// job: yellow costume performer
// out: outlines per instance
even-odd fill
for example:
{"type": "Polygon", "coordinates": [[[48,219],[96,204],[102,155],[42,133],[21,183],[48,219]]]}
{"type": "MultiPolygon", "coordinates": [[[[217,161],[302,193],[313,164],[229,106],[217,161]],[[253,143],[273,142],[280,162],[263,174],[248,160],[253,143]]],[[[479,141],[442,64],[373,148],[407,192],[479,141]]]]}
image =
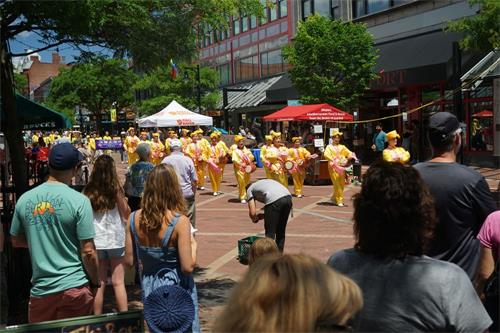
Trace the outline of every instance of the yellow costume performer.
{"type": "Polygon", "coordinates": [[[243,144],[244,137],[240,135],[236,135],[234,139],[237,145],[236,149],[233,150],[232,154],[232,158],[235,175],[237,181],[239,193],[239,198],[241,201],[241,203],[246,203],[246,187],[250,182],[250,178],[251,172],[255,171],[255,164],[253,163],[254,157],[250,150],[246,148],[243,144]]]}
{"type": "Polygon", "coordinates": [[[191,132],[187,129],[183,128],[182,130],[181,128],[181,136],[179,140],[181,141],[182,145],[182,151],[185,152],[187,147],[191,142],[192,144],[192,140],[188,135],[189,132],[191,132]]]}
{"type": "Polygon", "coordinates": [[[324,154],[324,158],[329,161],[329,166],[328,168],[333,187],[333,192],[331,200],[338,206],[344,206],[343,201],[343,194],[345,183],[345,167],[347,167],[352,159],[356,159],[355,154],[351,152],[348,148],[340,144],[340,138],[343,134],[337,130],[334,130],[332,134],[333,142],[326,147],[324,154]]]}
{"type": "Polygon", "coordinates": [[[198,188],[203,191],[205,182],[205,175],[206,163],[210,156],[210,150],[203,141],[199,140],[203,132],[200,129],[191,133],[192,138],[193,142],[188,145],[186,149],[186,153],[193,161],[196,170],[198,181],[198,188]]]}
{"type": "Polygon", "coordinates": [[[308,150],[302,147],[300,147],[301,137],[293,137],[292,140],[294,147],[289,149],[289,161],[293,163],[293,168],[287,171],[291,174],[293,180],[294,188],[294,193],[298,198],[302,197],[302,190],[306,174],[306,169],[308,161],[312,156],[308,150]]]}
{"type": "Polygon", "coordinates": [[[138,160],[138,156],[136,152],[137,147],[140,142],[139,138],[135,135],[135,129],[133,128],[129,128],[127,137],[125,138],[123,146],[125,151],[127,152],[128,158],[128,166],[132,165],[138,160]]]}
{"type": "Polygon", "coordinates": [[[284,186],[288,188],[288,177],[284,164],[288,158],[288,149],[282,146],[281,141],[281,133],[272,131],[271,134],[273,137],[273,146],[267,147],[265,152],[264,159],[268,167],[269,171],[269,179],[273,179],[279,182],[284,186]]]}
{"type": "Polygon", "coordinates": [[[152,158],[151,162],[155,165],[159,165],[165,155],[165,147],[161,141],[159,139],[160,134],[158,133],[153,133],[153,139],[150,144],[151,144],[151,148],[152,158]]]}
{"type": "Polygon", "coordinates": [[[383,152],[383,160],[388,162],[392,162],[404,164],[408,163],[410,159],[410,155],[408,151],[401,147],[397,147],[397,140],[401,136],[394,130],[386,134],[386,141],[388,142],[388,146],[383,152]]]}
{"type": "Polygon", "coordinates": [[[212,187],[214,196],[220,195],[220,187],[222,180],[225,166],[226,162],[226,157],[229,150],[223,141],[219,141],[221,133],[219,132],[214,132],[210,135],[211,141],[210,152],[210,156],[207,165],[208,173],[212,187]]]}
{"type": "MultiPolygon", "coordinates": [[[[171,151],[170,145],[172,140],[175,138],[177,138],[177,134],[175,131],[171,130],[170,130],[168,132],[168,137],[165,141],[165,147],[164,145],[165,151],[165,156],[166,156],[170,155],[171,151]]],[[[184,145],[183,143],[183,147],[184,149],[184,145]]]]}
{"type": "MultiPolygon", "coordinates": [[[[110,133],[106,131],[105,134],[102,139],[105,140],[111,141],[112,139],[112,137],[108,134],[110,133]]],[[[111,150],[105,150],[105,154],[109,155],[111,154],[111,150]]]]}
{"type": "Polygon", "coordinates": [[[270,179],[272,178],[269,167],[270,167],[270,163],[266,160],[266,153],[268,148],[272,146],[273,136],[271,135],[266,135],[265,137],[266,143],[261,147],[260,152],[260,156],[264,169],[266,176],[266,178],[270,179]]]}
{"type": "Polygon", "coordinates": [[[221,159],[220,164],[221,170],[222,168],[221,181],[221,183],[224,175],[224,173],[225,167],[227,163],[228,159],[231,155],[232,154],[231,150],[227,146],[225,142],[221,140],[222,134],[222,133],[217,131],[217,147],[220,151],[224,151],[225,152],[225,156],[221,159]]]}

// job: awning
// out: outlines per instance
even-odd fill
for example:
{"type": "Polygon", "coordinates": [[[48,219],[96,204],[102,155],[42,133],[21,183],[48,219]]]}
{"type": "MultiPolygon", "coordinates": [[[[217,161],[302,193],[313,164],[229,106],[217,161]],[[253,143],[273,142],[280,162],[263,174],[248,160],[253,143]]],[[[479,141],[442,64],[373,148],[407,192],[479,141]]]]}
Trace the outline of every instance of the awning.
{"type": "Polygon", "coordinates": [[[493,117],[493,111],[489,110],[484,110],[477,113],[475,113],[471,116],[474,118],[478,118],[493,117]]]}
{"type": "Polygon", "coordinates": [[[484,78],[491,77],[496,77],[500,76],[500,48],[489,53],[476,64],[466,73],[461,77],[461,81],[465,84],[465,88],[468,90],[477,88],[482,82],[484,78]]]}
{"type": "MultiPolygon", "coordinates": [[[[228,87],[227,88],[231,89],[235,88],[240,89],[248,89],[245,91],[231,92],[230,90],[228,93],[228,104],[226,108],[229,110],[235,109],[248,108],[252,108],[260,105],[266,102],[266,91],[283,76],[281,75],[279,76],[273,77],[258,81],[254,81],[240,84],[228,87]]],[[[222,109],[222,97],[221,102],[218,108],[222,109]]]]}
{"type": "Polygon", "coordinates": [[[328,104],[324,103],[325,104],[318,104],[295,106],[288,106],[274,113],[264,117],[264,121],[278,121],[276,122],[285,121],[353,121],[353,116],[328,104]]]}
{"type": "Polygon", "coordinates": [[[170,104],[156,114],[140,119],[137,122],[139,127],[167,127],[190,126],[213,126],[213,119],[210,117],[201,115],[191,111],[184,107],[174,100],[170,104]]]}
{"type": "Polygon", "coordinates": [[[23,124],[25,129],[37,129],[41,128],[46,129],[60,129],[71,128],[72,124],[68,117],[47,107],[32,101],[19,94],[16,93],[16,102],[17,114],[23,124]]]}

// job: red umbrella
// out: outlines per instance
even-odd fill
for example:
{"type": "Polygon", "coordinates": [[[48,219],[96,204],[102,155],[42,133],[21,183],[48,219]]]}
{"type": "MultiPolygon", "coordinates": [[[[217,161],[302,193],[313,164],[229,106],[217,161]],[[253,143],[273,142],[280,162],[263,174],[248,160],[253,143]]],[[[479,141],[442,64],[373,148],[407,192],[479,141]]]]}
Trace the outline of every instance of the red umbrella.
{"type": "Polygon", "coordinates": [[[484,110],[482,111],[481,111],[472,115],[472,117],[493,117],[493,112],[489,110],[484,110]]]}

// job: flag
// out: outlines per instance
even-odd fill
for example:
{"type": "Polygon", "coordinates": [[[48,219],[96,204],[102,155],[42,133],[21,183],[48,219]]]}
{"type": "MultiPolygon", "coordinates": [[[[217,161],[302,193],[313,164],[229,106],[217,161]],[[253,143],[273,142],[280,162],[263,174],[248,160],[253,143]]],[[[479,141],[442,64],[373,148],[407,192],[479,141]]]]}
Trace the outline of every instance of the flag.
{"type": "Polygon", "coordinates": [[[177,76],[178,72],[177,66],[174,62],[173,59],[170,59],[171,71],[171,76],[174,80],[177,76]]]}

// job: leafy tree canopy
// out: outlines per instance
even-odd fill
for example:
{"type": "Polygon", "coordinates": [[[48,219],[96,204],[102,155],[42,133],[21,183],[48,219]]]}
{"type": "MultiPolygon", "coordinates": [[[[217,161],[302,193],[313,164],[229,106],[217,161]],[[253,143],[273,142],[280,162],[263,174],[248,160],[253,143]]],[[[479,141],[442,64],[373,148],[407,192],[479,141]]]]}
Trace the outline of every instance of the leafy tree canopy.
{"type": "Polygon", "coordinates": [[[350,22],[346,23],[336,20],[331,20],[316,14],[308,18],[305,22],[299,23],[298,32],[292,44],[287,46],[283,50],[284,57],[293,66],[290,70],[291,79],[301,94],[302,101],[306,103],[329,103],[341,108],[346,108],[355,105],[359,96],[369,87],[370,81],[378,76],[372,71],[377,58],[372,36],[367,32],[364,25],[350,22]]]}
{"type": "Polygon", "coordinates": [[[79,63],[68,69],[62,69],[60,75],[53,78],[53,80],[48,100],[48,104],[62,110],[73,110],[76,105],[87,108],[100,120],[101,112],[111,109],[114,102],[118,108],[128,106],[133,102],[133,91],[132,87],[138,77],[128,68],[126,61],[118,59],[93,58],[88,60],[88,62],[79,63]]]}
{"type": "Polygon", "coordinates": [[[489,51],[495,49],[500,48],[500,0],[469,0],[470,6],[478,5],[480,6],[480,10],[478,14],[474,16],[468,17],[448,23],[447,31],[458,32],[464,32],[465,36],[460,42],[461,49],[472,50],[476,50],[489,51]]]}
{"type": "MultiPolygon", "coordinates": [[[[174,80],[171,76],[170,68],[166,66],[159,67],[145,76],[135,84],[134,88],[140,90],[144,90],[150,97],[142,101],[138,105],[140,115],[149,115],[159,111],[170,103],[174,99],[187,108],[193,110],[198,109],[197,93],[198,83],[196,77],[196,68],[185,64],[178,65],[179,73],[174,80]]],[[[219,93],[216,91],[219,84],[218,72],[208,67],[200,67],[200,74],[201,104],[203,110],[214,109],[219,99],[219,93]]]]}

